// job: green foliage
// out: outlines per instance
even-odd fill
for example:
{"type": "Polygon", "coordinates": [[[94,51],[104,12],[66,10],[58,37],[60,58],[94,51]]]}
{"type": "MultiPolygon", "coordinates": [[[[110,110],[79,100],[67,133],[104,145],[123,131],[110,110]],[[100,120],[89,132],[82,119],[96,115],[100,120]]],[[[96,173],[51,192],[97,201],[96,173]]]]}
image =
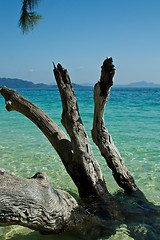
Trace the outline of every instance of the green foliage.
{"type": "Polygon", "coordinates": [[[30,29],[33,30],[34,26],[37,25],[38,20],[39,20],[43,17],[40,15],[36,14],[33,10],[37,5],[38,7],[38,3],[41,1],[39,0],[24,0],[23,3],[21,11],[21,15],[19,21],[19,26],[21,29],[23,33],[23,34],[29,32],[30,29]]]}

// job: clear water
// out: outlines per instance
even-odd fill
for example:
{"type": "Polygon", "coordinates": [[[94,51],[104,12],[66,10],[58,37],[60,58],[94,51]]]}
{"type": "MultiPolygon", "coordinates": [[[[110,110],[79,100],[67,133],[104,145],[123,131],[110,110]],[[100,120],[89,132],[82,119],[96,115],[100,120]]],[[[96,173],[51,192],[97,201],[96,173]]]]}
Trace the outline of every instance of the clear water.
{"type": "MultiPolygon", "coordinates": [[[[112,88],[111,95],[105,111],[105,118],[106,126],[111,134],[113,139],[123,158],[127,167],[131,172],[138,186],[143,192],[148,200],[152,202],[156,205],[160,205],[160,149],[160,89],[118,89],[112,88]]],[[[44,171],[50,176],[52,184],[56,188],[64,189],[70,192],[77,194],[77,190],[74,184],[66,172],[58,156],[53,148],[45,137],[37,127],[29,120],[17,112],[12,112],[8,113],[5,108],[4,98],[0,95],[0,167],[19,176],[30,177],[39,171],[44,171]]],[[[46,112],[57,124],[61,126],[60,120],[61,118],[61,103],[58,91],[57,89],[19,89],[18,92],[28,99],[33,102],[46,112]]],[[[12,226],[10,227],[0,228],[0,239],[18,240],[23,239],[39,240],[44,239],[49,240],[66,239],[75,239],[72,235],[64,234],[56,236],[52,235],[44,237],[37,232],[18,226],[12,226]]],[[[80,112],[83,122],[89,136],[91,136],[90,131],[92,127],[93,109],[93,89],[75,89],[80,112]]],[[[91,142],[93,151],[96,158],[100,164],[107,183],[108,190],[113,193],[119,190],[119,188],[113,179],[110,171],[95,145],[91,142]]],[[[117,230],[115,235],[109,237],[110,240],[125,240],[134,239],[129,236],[127,227],[124,223],[117,230]]],[[[140,226],[137,218],[137,227],[138,231],[145,231],[145,226],[140,226]]]]}

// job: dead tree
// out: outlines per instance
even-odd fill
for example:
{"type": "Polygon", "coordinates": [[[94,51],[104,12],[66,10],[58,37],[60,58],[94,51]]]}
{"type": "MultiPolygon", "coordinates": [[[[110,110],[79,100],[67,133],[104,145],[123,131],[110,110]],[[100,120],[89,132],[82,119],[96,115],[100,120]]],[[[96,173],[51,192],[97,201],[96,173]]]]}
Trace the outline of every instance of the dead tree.
{"type": "MultiPolygon", "coordinates": [[[[94,156],[91,148],[89,139],[86,132],[80,116],[76,99],[68,73],[59,63],[56,68],[54,64],[54,73],[61,97],[63,110],[62,117],[62,123],[71,139],[69,139],[66,135],[57,125],[54,121],[35,105],[13,90],[3,87],[1,93],[5,100],[7,110],[20,112],[38,126],[38,127],[48,139],[57,152],[65,167],[78,189],[79,195],[81,199],[79,203],[68,193],[61,190],[53,189],[50,183],[49,178],[45,173],[36,173],[33,177],[26,179],[9,174],[3,169],[0,170],[0,225],[3,226],[17,224],[45,233],[58,233],[67,230],[74,229],[81,224],[91,221],[93,225],[97,222],[96,217],[106,214],[106,218],[109,224],[114,221],[113,226],[128,216],[125,212],[122,205],[117,203],[107,190],[105,181],[99,165],[94,156]],[[99,207],[100,201],[103,207],[99,207]]],[[[110,89],[113,84],[113,79],[115,71],[112,58],[107,58],[104,62],[101,71],[100,81],[95,85],[94,92],[94,116],[92,133],[92,137],[111,170],[116,181],[126,192],[131,194],[135,197],[138,193],[144,203],[149,204],[136,185],[133,178],[127,169],[104,124],[104,108],[109,97],[110,89]]],[[[84,228],[89,225],[84,224],[84,228]]],[[[99,235],[94,233],[94,237],[99,235]]]]}

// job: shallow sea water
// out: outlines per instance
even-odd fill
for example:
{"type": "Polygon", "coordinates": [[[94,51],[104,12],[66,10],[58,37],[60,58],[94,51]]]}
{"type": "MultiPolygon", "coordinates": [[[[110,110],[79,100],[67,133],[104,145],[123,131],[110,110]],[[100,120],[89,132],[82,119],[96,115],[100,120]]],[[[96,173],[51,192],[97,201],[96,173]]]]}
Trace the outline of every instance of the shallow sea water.
{"type": "MultiPolygon", "coordinates": [[[[134,177],[137,185],[143,192],[148,200],[156,205],[160,205],[160,107],[160,89],[119,89],[113,88],[105,110],[105,120],[106,126],[111,134],[115,144],[119,150],[126,165],[134,177]]],[[[63,189],[75,195],[77,194],[77,190],[74,184],[66,172],[58,156],[52,146],[38,128],[29,120],[17,112],[12,112],[8,113],[5,109],[4,99],[0,95],[0,167],[5,169],[10,172],[23,177],[30,177],[39,171],[46,172],[50,177],[53,187],[63,189]]],[[[18,92],[44,110],[58,125],[62,127],[60,122],[62,109],[59,94],[57,89],[19,89],[18,92]]],[[[17,240],[25,239],[36,240],[44,240],[79,239],[68,233],[57,235],[44,236],[35,231],[20,226],[0,227],[0,240],[4,239],[17,240]]],[[[83,89],[75,89],[79,108],[83,123],[89,136],[91,136],[90,131],[92,127],[93,109],[93,88],[85,88],[83,89]]],[[[120,189],[115,182],[105,162],[96,147],[91,140],[92,149],[100,165],[106,180],[108,191],[114,193],[120,189]]],[[[116,233],[108,238],[102,239],[119,240],[129,240],[134,238],[129,236],[129,231],[126,225],[122,224],[116,229],[116,233]]],[[[145,231],[147,231],[147,226],[139,224],[137,218],[137,230],[143,233],[145,240],[145,231]]]]}

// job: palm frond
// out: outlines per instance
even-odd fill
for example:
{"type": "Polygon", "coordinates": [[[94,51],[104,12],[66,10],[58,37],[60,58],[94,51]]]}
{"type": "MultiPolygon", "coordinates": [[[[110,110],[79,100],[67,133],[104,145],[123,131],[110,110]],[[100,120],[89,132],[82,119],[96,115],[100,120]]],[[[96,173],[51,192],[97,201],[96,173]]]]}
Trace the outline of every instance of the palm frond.
{"type": "Polygon", "coordinates": [[[33,11],[32,11],[36,4],[37,6],[40,1],[41,0],[24,0],[23,3],[21,11],[21,15],[19,21],[19,26],[21,29],[22,30],[23,34],[29,32],[30,29],[33,30],[34,26],[37,25],[38,21],[42,18],[42,16],[37,14],[33,11]]]}

